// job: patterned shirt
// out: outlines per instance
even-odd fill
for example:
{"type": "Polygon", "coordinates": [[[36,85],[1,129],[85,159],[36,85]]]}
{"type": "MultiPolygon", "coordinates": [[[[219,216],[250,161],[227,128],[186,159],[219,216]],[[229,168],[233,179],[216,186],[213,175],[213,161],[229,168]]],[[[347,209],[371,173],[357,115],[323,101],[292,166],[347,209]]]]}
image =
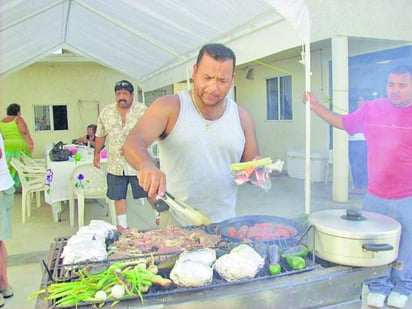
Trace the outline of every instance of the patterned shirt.
{"type": "Polygon", "coordinates": [[[108,149],[107,171],[112,174],[120,176],[123,175],[136,175],[136,170],[129,165],[124,157],[121,153],[121,148],[124,144],[129,133],[143,115],[147,108],[145,105],[139,102],[140,103],[133,103],[126,117],[126,121],[123,125],[121,115],[117,109],[117,103],[110,104],[103,108],[97,122],[96,137],[106,137],[106,146],[108,149]]]}

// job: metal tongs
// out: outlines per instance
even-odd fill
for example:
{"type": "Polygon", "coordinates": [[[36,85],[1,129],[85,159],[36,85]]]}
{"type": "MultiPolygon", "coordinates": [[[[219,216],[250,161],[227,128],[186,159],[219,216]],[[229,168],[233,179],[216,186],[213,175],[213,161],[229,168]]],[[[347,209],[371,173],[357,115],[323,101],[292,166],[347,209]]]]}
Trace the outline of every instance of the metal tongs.
{"type": "Polygon", "coordinates": [[[159,212],[165,211],[171,209],[173,213],[177,218],[179,222],[185,225],[196,225],[198,226],[203,225],[207,225],[211,224],[211,219],[205,214],[203,212],[192,207],[186,203],[177,199],[169,193],[167,192],[162,196],[158,195],[154,203],[156,210],[159,212]]]}
{"type": "Polygon", "coordinates": [[[154,202],[155,209],[159,212],[161,212],[169,210],[169,206],[167,202],[166,201],[168,198],[168,196],[172,196],[170,194],[166,192],[164,196],[157,195],[157,196],[154,202]]]}

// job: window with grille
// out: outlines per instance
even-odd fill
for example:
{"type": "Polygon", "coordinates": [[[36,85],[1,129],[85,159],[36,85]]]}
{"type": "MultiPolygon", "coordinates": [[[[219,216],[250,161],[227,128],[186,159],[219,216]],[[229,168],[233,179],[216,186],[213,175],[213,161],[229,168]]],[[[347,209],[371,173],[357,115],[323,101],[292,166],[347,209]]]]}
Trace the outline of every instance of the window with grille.
{"type": "Polygon", "coordinates": [[[34,105],[34,117],[35,131],[49,131],[68,130],[68,122],[67,105],[34,105]]]}
{"type": "Polygon", "coordinates": [[[279,77],[266,79],[267,113],[266,120],[292,120],[293,116],[292,109],[292,81],[291,76],[283,76],[279,77]]]}

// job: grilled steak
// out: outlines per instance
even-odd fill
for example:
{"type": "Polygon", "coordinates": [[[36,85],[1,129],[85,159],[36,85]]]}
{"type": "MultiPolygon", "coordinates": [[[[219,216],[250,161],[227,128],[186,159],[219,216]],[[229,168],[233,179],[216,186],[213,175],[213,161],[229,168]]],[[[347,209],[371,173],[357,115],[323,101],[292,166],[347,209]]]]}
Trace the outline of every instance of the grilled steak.
{"type": "Polygon", "coordinates": [[[118,241],[114,242],[109,248],[109,259],[125,258],[130,257],[152,254],[174,254],[179,253],[185,250],[190,250],[215,247],[220,240],[222,236],[206,233],[203,229],[195,228],[186,229],[178,227],[167,227],[169,228],[144,231],[138,231],[134,229],[128,229],[123,231],[120,236],[118,241]]]}

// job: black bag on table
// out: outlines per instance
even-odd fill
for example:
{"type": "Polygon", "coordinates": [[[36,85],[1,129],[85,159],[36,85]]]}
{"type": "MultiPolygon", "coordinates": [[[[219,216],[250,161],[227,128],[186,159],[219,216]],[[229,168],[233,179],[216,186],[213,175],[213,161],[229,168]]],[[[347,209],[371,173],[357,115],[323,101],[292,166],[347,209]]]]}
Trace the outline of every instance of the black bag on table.
{"type": "Polygon", "coordinates": [[[73,154],[72,153],[72,152],[66,149],[63,149],[64,143],[60,141],[61,142],[56,143],[53,147],[49,152],[49,156],[51,161],[68,161],[73,154]]]}

